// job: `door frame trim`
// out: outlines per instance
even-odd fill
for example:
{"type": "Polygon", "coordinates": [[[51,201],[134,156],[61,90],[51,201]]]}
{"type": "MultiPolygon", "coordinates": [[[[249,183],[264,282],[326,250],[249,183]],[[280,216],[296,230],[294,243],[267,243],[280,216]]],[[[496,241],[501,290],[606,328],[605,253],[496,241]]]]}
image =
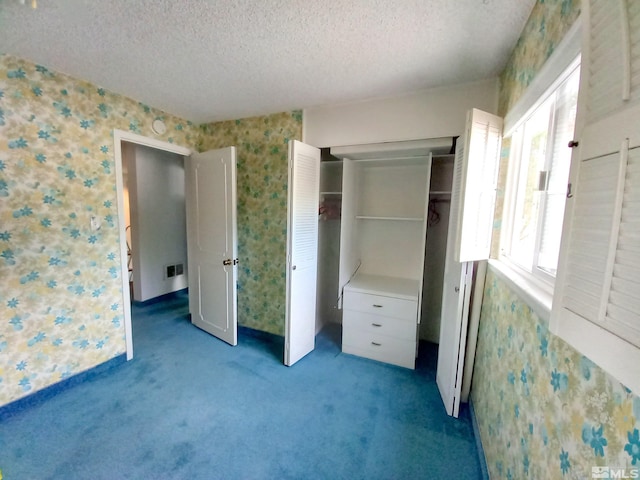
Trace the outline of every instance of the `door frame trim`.
{"type": "Polygon", "coordinates": [[[122,130],[113,129],[115,174],[116,178],[116,192],[118,223],[118,236],[120,251],[120,263],[121,269],[120,273],[122,286],[122,302],[124,314],[124,320],[126,351],[126,359],[130,361],[133,357],[133,345],[131,315],[131,302],[129,290],[129,276],[127,260],[125,215],[124,214],[124,185],[122,159],[122,140],[131,143],[185,156],[190,156],[193,151],[189,148],[122,130]]]}

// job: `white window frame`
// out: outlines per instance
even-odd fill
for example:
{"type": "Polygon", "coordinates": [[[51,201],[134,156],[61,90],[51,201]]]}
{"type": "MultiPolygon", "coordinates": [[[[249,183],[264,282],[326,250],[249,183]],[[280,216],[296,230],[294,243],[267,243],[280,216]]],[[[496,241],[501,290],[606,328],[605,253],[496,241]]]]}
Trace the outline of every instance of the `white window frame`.
{"type": "MultiPolygon", "coordinates": [[[[505,117],[503,138],[511,137],[520,124],[547,98],[549,93],[559,86],[567,77],[562,75],[567,73],[573,64],[580,61],[582,42],[582,18],[578,18],[563,39],[519,100],[505,117]]],[[[533,309],[540,319],[548,323],[550,318],[554,289],[554,282],[546,279],[542,276],[535,275],[511,261],[505,255],[499,255],[499,259],[490,259],[489,264],[492,270],[533,309]]],[[[503,229],[501,233],[501,246],[506,235],[511,233],[503,224],[503,229]]],[[[511,170],[508,174],[507,189],[514,183],[510,177],[514,174],[511,170]]],[[[504,220],[509,214],[509,206],[505,203],[504,220]]],[[[505,193],[505,198],[509,198],[510,192],[508,189],[505,193]]]]}
{"type": "MultiPolygon", "coordinates": [[[[551,84],[540,98],[534,103],[523,117],[510,129],[511,143],[503,219],[504,228],[501,233],[500,246],[500,260],[511,265],[511,268],[518,269],[523,276],[531,275],[535,280],[547,285],[551,292],[555,283],[555,276],[536,266],[538,262],[542,237],[541,232],[545,207],[546,197],[541,200],[537,214],[536,235],[532,260],[531,271],[513,260],[510,255],[515,224],[517,195],[520,188],[522,163],[521,158],[525,132],[521,129],[537,112],[540,107],[547,103],[550,99],[571,75],[573,75],[580,66],[580,55],[578,55],[568,66],[551,84]]],[[[548,138],[545,168],[550,167],[554,147],[553,143],[555,139],[548,138]]],[[[552,101],[548,129],[549,133],[553,131],[555,122],[555,101],[552,101]]]]}

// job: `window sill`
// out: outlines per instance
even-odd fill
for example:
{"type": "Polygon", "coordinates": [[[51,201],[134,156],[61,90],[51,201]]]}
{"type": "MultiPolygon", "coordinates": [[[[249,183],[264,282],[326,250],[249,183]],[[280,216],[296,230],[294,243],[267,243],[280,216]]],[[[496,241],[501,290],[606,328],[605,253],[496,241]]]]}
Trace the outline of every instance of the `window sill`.
{"type": "Polygon", "coordinates": [[[488,263],[491,270],[515,292],[534,312],[545,324],[549,324],[551,313],[553,294],[553,290],[551,286],[533,278],[511,266],[506,262],[494,259],[490,259],[488,263]]]}

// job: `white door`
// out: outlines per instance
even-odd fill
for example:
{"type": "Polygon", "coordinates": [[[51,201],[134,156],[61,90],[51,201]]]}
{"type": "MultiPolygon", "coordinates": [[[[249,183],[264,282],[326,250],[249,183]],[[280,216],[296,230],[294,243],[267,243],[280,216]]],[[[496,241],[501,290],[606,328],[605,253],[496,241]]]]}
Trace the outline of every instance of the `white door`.
{"type": "Polygon", "coordinates": [[[446,250],[439,347],[436,381],[448,414],[458,417],[463,376],[474,265],[473,260],[488,259],[492,229],[495,198],[495,187],[500,148],[502,121],[499,117],[474,109],[468,113],[466,129],[457,146],[452,187],[451,209],[446,250]]]}
{"type": "Polygon", "coordinates": [[[285,325],[285,343],[284,362],[286,366],[291,366],[315,348],[316,299],[318,242],[318,212],[320,169],[320,150],[295,140],[289,142],[288,218],[287,227],[286,314],[285,325]]]}
{"type": "Polygon", "coordinates": [[[448,415],[458,417],[463,377],[466,342],[473,262],[459,262],[451,261],[447,258],[445,266],[439,348],[437,367],[436,381],[448,415]]]}
{"type": "Polygon", "coordinates": [[[236,210],[236,151],[235,146],[192,155],[186,159],[186,193],[189,295],[189,307],[192,323],[198,327],[232,345],[237,345],[237,243],[236,210]]]}

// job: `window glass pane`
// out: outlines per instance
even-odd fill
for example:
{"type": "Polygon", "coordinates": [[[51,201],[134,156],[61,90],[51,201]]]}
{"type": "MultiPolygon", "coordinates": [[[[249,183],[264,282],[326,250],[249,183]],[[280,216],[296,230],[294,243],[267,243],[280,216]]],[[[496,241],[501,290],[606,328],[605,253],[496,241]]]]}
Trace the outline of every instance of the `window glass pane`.
{"type": "Polygon", "coordinates": [[[532,116],[523,125],[520,168],[515,202],[511,248],[511,259],[530,271],[532,267],[537,236],[540,200],[540,194],[538,190],[540,171],[545,169],[549,124],[553,97],[541,105],[532,116]]]}
{"type": "Polygon", "coordinates": [[[556,100],[551,144],[552,152],[550,159],[548,188],[544,196],[544,205],[542,219],[541,237],[537,267],[547,273],[555,276],[557,267],[560,246],[568,177],[572,152],[568,145],[574,134],[578,92],[579,86],[579,69],[577,69],[564,83],[558,90],[556,100]]]}

